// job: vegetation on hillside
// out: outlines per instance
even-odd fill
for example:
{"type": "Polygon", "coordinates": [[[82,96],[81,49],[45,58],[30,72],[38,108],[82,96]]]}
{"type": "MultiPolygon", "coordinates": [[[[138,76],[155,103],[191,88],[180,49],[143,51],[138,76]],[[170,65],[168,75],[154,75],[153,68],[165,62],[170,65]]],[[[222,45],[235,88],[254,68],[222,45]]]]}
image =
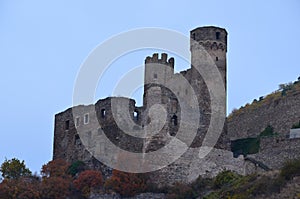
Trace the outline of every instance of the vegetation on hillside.
{"type": "MultiPolygon", "coordinates": [[[[165,193],[167,199],[184,199],[189,198],[191,199],[200,197],[206,199],[236,199],[259,198],[268,198],[272,195],[278,194],[286,188],[286,184],[293,182],[294,178],[300,176],[300,160],[288,161],[280,171],[261,174],[254,174],[243,176],[237,174],[231,171],[224,171],[220,173],[214,178],[210,179],[200,177],[191,184],[176,183],[171,187],[158,188],[148,183],[146,175],[126,173],[114,170],[111,178],[104,180],[100,171],[86,170],[84,169],[72,176],[69,171],[72,166],[62,160],[57,160],[51,161],[42,167],[41,176],[32,175],[26,167],[24,161],[14,160],[5,160],[1,167],[1,173],[4,178],[0,185],[0,198],[13,199],[63,199],[67,197],[72,198],[89,198],[91,193],[110,193],[114,192],[118,193],[122,196],[133,196],[142,192],[148,192],[165,193]],[[11,170],[14,174],[13,178],[5,173],[2,167],[13,166],[16,162],[20,165],[11,170]],[[20,167],[25,168],[25,176],[23,171],[20,167]]],[[[289,190],[288,194],[292,197],[299,197],[300,190],[289,190]]]]}
{"type": "Polygon", "coordinates": [[[229,114],[228,118],[229,122],[233,117],[233,116],[237,116],[243,113],[250,111],[255,110],[260,107],[264,105],[269,104],[273,102],[277,102],[282,98],[286,97],[297,92],[300,92],[300,75],[296,81],[285,84],[281,84],[279,85],[279,89],[268,95],[259,97],[259,99],[254,99],[252,103],[248,103],[244,106],[243,106],[238,109],[233,109],[231,113],[229,114]]]}

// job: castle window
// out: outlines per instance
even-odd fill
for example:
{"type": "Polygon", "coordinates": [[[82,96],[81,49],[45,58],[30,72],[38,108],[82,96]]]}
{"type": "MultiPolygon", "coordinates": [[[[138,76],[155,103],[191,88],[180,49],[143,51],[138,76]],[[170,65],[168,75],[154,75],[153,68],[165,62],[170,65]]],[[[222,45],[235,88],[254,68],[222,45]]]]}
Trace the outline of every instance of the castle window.
{"type": "Polygon", "coordinates": [[[89,114],[88,113],[84,115],[84,124],[88,124],[89,122],[89,114]]]}
{"type": "Polygon", "coordinates": [[[216,61],[218,61],[218,57],[216,57],[216,61]]]}
{"type": "Polygon", "coordinates": [[[220,32],[216,32],[216,39],[219,40],[220,38],[220,32]]]}
{"type": "Polygon", "coordinates": [[[135,120],[138,121],[139,117],[139,113],[136,111],[134,111],[133,115],[135,120]]]}
{"type": "Polygon", "coordinates": [[[172,122],[174,126],[177,126],[178,122],[177,120],[177,116],[174,114],[171,119],[171,123],[172,122]]]}
{"type": "Polygon", "coordinates": [[[194,32],[193,34],[192,32],[192,36],[193,40],[197,39],[194,37],[196,37],[194,32]]]}
{"type": "Polygon", "coordinates": [[[82,144],[78,133],[77,135],[76,133],[74,141],[74,145],[80,146],[82,144]]]}
{"type": "Polygon", "coordinates": [[[65,130],[69,130],[70,125],[70,121],[68,120],[66,121],[65,122],[65,130]]]}
{"type": "Polygon", "coordinates": [[[157,74],[154,74],[154,78],[156,81],[157,78],[157,74]]]}
{"type": "Polygon", "coordinates": [[[80,123],[80,117],[76,117],[75,122],[75,126],[78,127],[80,123]]]}
{"type": "Polygon", "coordinates": [[[106,110],[105,109],[101,109],[101,117],[104,118],[106,114],[106,110]]]}

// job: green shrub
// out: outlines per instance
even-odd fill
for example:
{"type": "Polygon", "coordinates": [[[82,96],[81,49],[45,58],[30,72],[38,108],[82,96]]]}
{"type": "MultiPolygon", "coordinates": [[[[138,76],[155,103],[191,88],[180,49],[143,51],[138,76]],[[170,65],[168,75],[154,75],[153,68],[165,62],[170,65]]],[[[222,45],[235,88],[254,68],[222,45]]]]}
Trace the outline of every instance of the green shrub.
{"type": "Polygon", "coordinates": [[[222,188],[223,186],[227,186],[232,185],[234,181],[238,180],[240,177],[239,175],[231,171],[226,170],[222,172],[217,175],[214,181],[214,186],[217,188],[222,188]]]}
{"type": "Polygon", "coordinates": [[[236,156],[242,154],[246,156],[248,154],[254,154],[259,152],[260,144],[260,140],[257,138],[247,138],[243,139],[238,139],[231,142],[231,149],[235,155],[236,156]]]}
{"type": "Polygon", "coordinates": [[[283,178],[287,180],[291,180],[293,177],[298,176],[300,175],[300,160],[295,160],[287,162],[281,170],[280,176],[283,178]]]}
{"type": "Polygon", "coordinates": [[[73,176],[74,176],[79,173],[85,170],[85,163],[81,161],[76,161],[70,165],[68,169],[68,173],[72,175],[73,176]]]}
{"type": "Polygon", "coordinates": [[[211,193],[203,197],[203,199],[220,199],[220,197],[218,193],[216,192],[211,192],[211,193]]]}
{"type": "Polygon", "coordinates": [[[196,195],[191,187],[188,185],[180,183],[175,183],[169,190],[167,195],[167,199],[184,199],[188,198],[191,199],[196,198],[196,195]]]}
{"type": "Polygon", "coordinates": [[[270,125],[269,125],[264,129],[265,130],[261,132],[259,136],[262,137],[272,136],[275,135],[273,127],[270,125]]]}
{"type": "Polygon", "coordinates": [[[293,129],[295,129],[300,128],[300,120],[299,123],[293,125],[292,128],[293,129]]]}

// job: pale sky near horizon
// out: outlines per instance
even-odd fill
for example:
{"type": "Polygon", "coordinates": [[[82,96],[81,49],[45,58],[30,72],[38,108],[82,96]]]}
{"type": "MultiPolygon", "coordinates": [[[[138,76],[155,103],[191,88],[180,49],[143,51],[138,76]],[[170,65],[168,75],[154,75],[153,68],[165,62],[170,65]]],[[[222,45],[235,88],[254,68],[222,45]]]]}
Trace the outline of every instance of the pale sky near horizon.
{"type": "MultiPolygon", "coordinates": [[[[25,161],[31,170],[39,172],[42,165],[52,159],[54,115],[72,106],[73,87],[81,64],[95,47],[114,35],[133,29],[147,27],[155,27],[177,31],[189,37],[189,31],[197,27],[211,25],[226,28],[228,34],[228,51],[227,55],[228,79],[228,112],[245,104],[278,89],[279,84],[294,81],[300,76],[299,66],[300,26],[300,1],[296,0],[238,1],[219,1],[215,0],[207,1],[137,1],[57,1],[8,1],[2,0],[0,4],[0,57],[1,65],[0,82],[1,96],[0,100],[1,108],[0,123],[1,127],[0,156],[0,164],[4,161],[5,157],[9,159],[15,157],[25,161]]],[[[153,49],[129,55],[115,65],[124,65],[124,69],[114,71],[119,75],[133,67],[144,63],[145,55],[150,55],[158,50],[153,49]]],[[[109,78],[102,83],[108,85],[107,90],[97,91],[95,102],[98,98],[111,95],[110,86],[114,84],[109,78]]],[[[177,70],[185,69],[189,67],[179,60],[175,61],[177,70]]]]}

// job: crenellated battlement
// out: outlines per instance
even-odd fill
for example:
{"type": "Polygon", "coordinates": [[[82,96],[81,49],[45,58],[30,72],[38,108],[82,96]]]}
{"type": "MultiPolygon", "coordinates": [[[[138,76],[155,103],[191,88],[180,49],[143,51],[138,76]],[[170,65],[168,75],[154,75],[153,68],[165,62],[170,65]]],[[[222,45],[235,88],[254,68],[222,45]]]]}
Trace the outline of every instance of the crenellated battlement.
{"type": "Polygon", "coordinates": [[[151,64],[156,63],[161,64],[168,65],[172,68],[174,68],[174,64],[175,62],[173,57],[172,57],[168,59],[168,54],[164,53],[161,54],[161,58],[159,60],[159,55],[158,53],[154,53],[152,56],[151,58],[151,56],[147,56],[145,60],[145,64],[151,64]]]}

